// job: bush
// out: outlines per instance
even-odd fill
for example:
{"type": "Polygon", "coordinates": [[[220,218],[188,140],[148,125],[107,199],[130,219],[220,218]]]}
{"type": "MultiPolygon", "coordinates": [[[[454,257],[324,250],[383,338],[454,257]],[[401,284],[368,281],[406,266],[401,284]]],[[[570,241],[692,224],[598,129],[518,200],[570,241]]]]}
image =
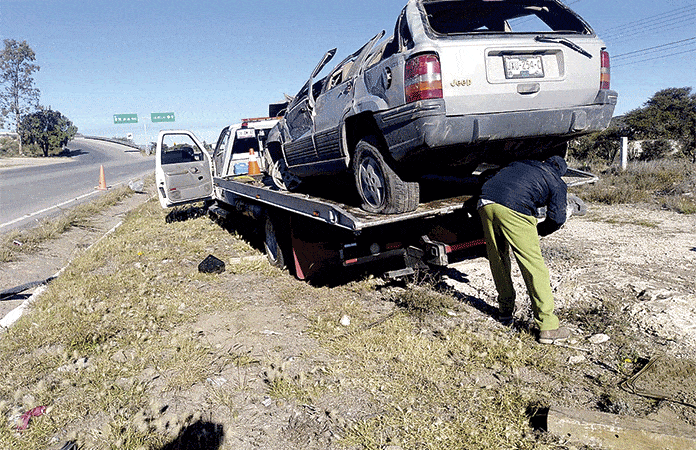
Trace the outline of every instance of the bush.
{"type": "Polygon", "coordinates": [[[581,137],[570,142],[568,150],[568,156],[580,161],[591,162],[605,161],[610,162],[619,154],[621,145],[621,135],[623,134],[620,128],[616,127],[611,127],[606,130],[581,137]]]}
{"type": "Polygon", "coordinates": [[[595,184],[582,186],[573,189],[585,200],[607,204],[650,203],[658,205],[663,208],[685,214],[692,214],[696,212],[696,199],[694,195],[696,188],[696,165],[682,160],[662,160],[630,163],[624,172],[614,167],[601,173],[599,182],[595,184]]]}
{"type": "Polygon", "coordinates": [[[4,157],[17,156],[19,153],[19,144],[16,138],[9,136],[0,137],[0,157],[4,157]]]}
{"type": "Polygon", "coordinates": [[[656,140],[644,141],[641,146],[642,150],[638,158],[642,161],[654,161],[665,157],[674,152],[674,149],[672,145],[672,142],[666,139],[658,139],[656,140]]]}

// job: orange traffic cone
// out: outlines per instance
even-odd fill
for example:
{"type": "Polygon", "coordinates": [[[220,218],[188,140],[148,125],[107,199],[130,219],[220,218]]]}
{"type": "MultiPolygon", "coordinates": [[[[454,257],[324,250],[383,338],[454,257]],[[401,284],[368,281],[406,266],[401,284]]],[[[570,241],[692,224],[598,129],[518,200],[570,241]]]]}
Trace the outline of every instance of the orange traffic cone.
{"type": "Polygon", "coordinates": [[[248,175],[258,175],[261,173],[257,158],[256,156],[253,148],[250,148],[249,152],[248,171],[248,175]]]}
{"type": "Polygon", "coordinates": [[[108,189],[106,185],[104,169],[103,165],[101,165],[100,168],[100,175],[98,188],[97,186],[96,189],[101,190],[106,190],[108,189]]]}

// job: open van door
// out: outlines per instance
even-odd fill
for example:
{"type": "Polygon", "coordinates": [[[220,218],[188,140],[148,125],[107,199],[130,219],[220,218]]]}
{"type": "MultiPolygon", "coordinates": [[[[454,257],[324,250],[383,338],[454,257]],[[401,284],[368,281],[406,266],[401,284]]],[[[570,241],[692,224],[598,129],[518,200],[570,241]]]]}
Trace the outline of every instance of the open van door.
{"type": "Polygon", "coordinates": [[[205,147],[192,132],[181,130],[164,130],[159,132],[156,154],[156,181],[160,204],[165,208],[196,201],[211,199],[213,190],[212,185],[212,174],[211,157],[205,147]]]}

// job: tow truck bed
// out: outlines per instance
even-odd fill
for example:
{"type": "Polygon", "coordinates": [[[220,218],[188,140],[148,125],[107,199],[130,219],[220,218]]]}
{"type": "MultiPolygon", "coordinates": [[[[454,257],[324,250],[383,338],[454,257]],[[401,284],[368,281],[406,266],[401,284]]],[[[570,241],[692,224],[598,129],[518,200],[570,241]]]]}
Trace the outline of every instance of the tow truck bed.
{"type": "MultiPolygon", "coordinates": [[[[244,175],[223,178],[213,177],[213,184],[218,189],[220,201],[234,206],[237,196],[246,199],[319,221],[358,233],[365,229],[415,219],[448,214],[463,208],[466,200],[470,199],[470,195],[463,195],[421,203],[415,211],[395,215],[373,214],[356,207],[307,194],[281,191],[271,185],[264,184],[262,176],[253,176],[244,175]]],[[[568,169],[568,173],[563,177],[569,187],[594,182],[598,179],[595,175],[575,169],[568,169]]]]}

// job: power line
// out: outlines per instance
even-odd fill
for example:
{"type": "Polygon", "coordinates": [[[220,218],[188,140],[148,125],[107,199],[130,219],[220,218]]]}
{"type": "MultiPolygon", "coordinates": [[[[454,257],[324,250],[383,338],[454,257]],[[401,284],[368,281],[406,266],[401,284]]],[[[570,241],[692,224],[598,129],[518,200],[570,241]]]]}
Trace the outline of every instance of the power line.
{"type": "Polygon", "coordinates": [[[677,17],[664,21],[656,22],[648,26],[640,27],[629,32],[625,32],[603,36],[601,37],[607,41],[617,42],[637,35],[643,35],[656,30],[672,28],[676,25],[688,23],[696,21],[696,10],[693,16],[677,17]]]}
{"type": "Polygon", "coordinates": [[[620,64],[613,65],[613,68],[626,66],[631,65],[648,62],[653,62],[653,61],[670,57],[684,54],[689,53],[696,52],[696,48],[692,49],[679,52],[663,55],[658,56],[647,59],[635,61],[623,61],[618,63],[620,64]]]}
{"type": "Polygon", "coordinates": [[[677,44],[681,44],[692,41],[696,40],[696,37],[692,37],[690,38],[681,40],[668,43],[634,51],[622,54],[612,56],[612,60],[624,58],[634,58],[640,56],[645,53],[651,53],[659,49],[667,47],[674,46],[677,44]]]}
{"type": "Polygon", "coordinates": [[[649,25],[655,22],[661,22],[665,19],[671,18],[675,16],[682,16],[682,11],[696,11],[696,5],[690,5],[672,10],[656,15],[619,25],[618,27],[613,27],[605,33],[601,32],[603,36],[611,36],[621,34],[621,30],[626,28],[648,24],[649,25]]]}

